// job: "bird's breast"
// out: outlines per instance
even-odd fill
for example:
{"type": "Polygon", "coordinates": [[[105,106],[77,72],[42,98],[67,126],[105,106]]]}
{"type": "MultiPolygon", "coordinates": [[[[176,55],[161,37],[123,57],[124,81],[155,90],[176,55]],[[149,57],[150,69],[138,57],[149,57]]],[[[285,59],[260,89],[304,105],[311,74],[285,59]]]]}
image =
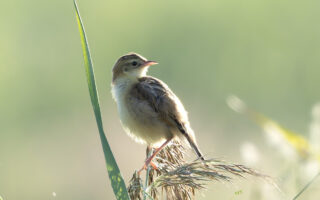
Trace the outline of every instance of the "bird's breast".
{"type": "Polygon", "coordinates": [[[129,111],[127,106],[126,103],[126,97],[129,91],[132,86],[133,85],[128,82],[123,81],[112,86],[112,95],[117,104],[119,116],[122,123],[124,125],[128,124],[131,118],[129,115],[129,111]]]}
{"type": "Polygon", "coordinates": [[[133,85],[125,84],[119,85],[113,85],[112,90],[113,97],[117,104],[119,116],[123,127],[126,133],[130,136],[136,141],[141,143],[145,143],[152,144],[160,143],[167,138],[170,137],[170,133],[167,128],[165,124],[158,120],[158,115],[145,101],[141,101],[134,98],[130,98],[130,90],[133,85]]]}

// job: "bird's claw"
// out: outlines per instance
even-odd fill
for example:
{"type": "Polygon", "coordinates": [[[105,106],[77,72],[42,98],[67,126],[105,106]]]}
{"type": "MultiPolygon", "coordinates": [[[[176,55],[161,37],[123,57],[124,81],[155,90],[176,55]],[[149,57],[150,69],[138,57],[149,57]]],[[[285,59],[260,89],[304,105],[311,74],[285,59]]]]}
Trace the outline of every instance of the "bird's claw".
{"type": "Polygon", "coordinates": [[[155,163],[154,164],[151,160],[148,164],[147,161],[143,166],[138,172],[139,177],[140,175],[143,170],[147,170],[147,169],[150,163],[150,166],[155,170],[159,169],[158,168],[155,163]]]}

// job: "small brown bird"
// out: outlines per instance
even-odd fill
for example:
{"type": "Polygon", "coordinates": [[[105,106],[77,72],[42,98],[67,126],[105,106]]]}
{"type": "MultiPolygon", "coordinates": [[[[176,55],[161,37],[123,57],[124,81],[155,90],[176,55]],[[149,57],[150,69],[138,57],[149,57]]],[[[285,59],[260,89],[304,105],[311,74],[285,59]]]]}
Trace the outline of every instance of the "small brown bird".
{"type": "Polygon", "coordinates": [[[145,143],[152,147],[156,147],[155,152],[146,161],[143,167],[140,171],[147,167],[158,152],[170,142],[174,138],[186,139],[190,145],[195,151],[199,158],[204,159],[197,145],[194,133],[190,126],[186,110],[179,99],[169,88],[165,83],[158,79],[146,75],[149,67],[158,63],[150,61],[136,53],[130,53],[119,58],[113,68],[112,91],[113,97],[116,101],[121,122],[127,134],[132,137],[138,142],[145,143]]]}

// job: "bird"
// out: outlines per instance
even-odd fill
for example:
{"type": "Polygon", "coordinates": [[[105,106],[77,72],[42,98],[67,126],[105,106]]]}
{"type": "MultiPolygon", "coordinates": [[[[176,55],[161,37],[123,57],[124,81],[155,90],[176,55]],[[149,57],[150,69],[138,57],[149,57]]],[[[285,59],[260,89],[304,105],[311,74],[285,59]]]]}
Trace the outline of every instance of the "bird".
{"type": "Polygon", "coordinates": [[[180,100],[164,82],[154,77],[146,75],[149,67],[158,64],[157,62],[148,60],[142,56],[136,53],[129,53],[120,57],[116,62],[112,70],[112,79],[111,90],[113,98],[116,102],[120,120],[125,132],[137,142],[144,143],[151,147],[155,148],[153,154],[147,158],[143,166],[139,172],[146,168],[150,165],[154,166],[152,160],[171,140],[176,139],[186,141],[195,152],[200,159],[204,161],[204,158],[197,144],[194,132],[190,125],[187,112],[180,100]]]}

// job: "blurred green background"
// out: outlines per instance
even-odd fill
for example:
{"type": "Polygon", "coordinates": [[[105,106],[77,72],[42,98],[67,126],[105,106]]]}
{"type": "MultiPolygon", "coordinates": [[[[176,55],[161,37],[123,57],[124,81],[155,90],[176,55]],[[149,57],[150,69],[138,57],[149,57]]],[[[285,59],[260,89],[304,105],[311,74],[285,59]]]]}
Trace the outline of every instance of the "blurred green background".
{"type": "MultiPolygon", "coordinates": [[[[99,0],[93,1],[79,0],[78,4],[85,25],[93,60],[107,137],[126,181],[130,179],[133,171],[141,167],[145,156],[145,146],[137,144],[126,136],[120,125],[115,104],[110,95],[111,69],[117,58],[126,53],[133,51],[161,64],[149,69],[149,74],[165,81],[180,98],[189,112],[191,123],[202,151],[208,156],[241,163],[240,147],[243,142],[250,141],[257,146],[261,154],[260,163],[255,167],[277,178],[283,163],[281,157],[266,143],[262,131],[254,124],[229,109],[224,100],[231,94],[237,94],[250,105],[288,127],[307,136],[312,106],[320,100],[319,86],[320,82],[320,50],[319,1],[298,1],[280,0],[261,1],[246,0],[190,1],[153,1],[141,0],[131,1],[99,0]]],[[[48,1],[32,0],[28,1],[18,0],[7,1],[1,0],[0,13],[0,61],[0,92],[0,196],[7,200],[31,199],[35,200],[52,199],[114,199],[105,168],[105,164],[88,92],[78,30],[72,1],[60,0],[48,1]]],[[[198,199],[249,199],[257,180],[243,180],[236,184],[215,183],[200,195],[198,199]],[[234,192],[242,189],[242,194],[234,196],[234,192]]],[[[317,190],[313,188],[309,191],[309,195],[317,190]]],[[[285,196],[295,195],[285,191],[285,196]]],[[[315,185],[319,191],[319,180],[315,185]]]]}

